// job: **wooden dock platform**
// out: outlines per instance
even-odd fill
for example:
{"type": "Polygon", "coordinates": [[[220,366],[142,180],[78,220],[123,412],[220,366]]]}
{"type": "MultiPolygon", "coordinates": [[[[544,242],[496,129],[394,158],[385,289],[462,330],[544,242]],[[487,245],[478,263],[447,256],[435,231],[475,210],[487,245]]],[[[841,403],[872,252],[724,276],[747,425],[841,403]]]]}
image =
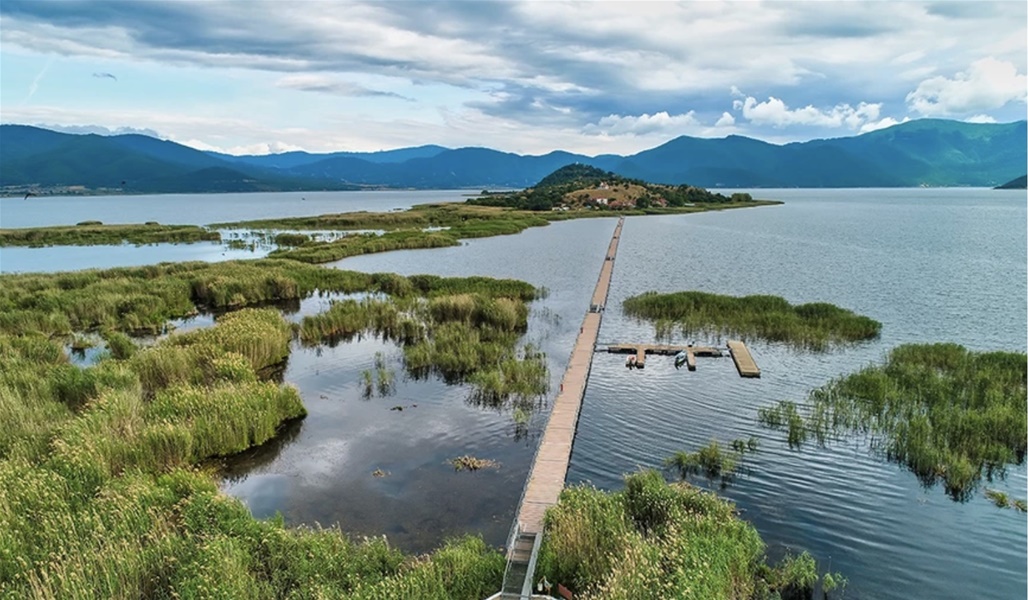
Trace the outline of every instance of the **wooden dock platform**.
{"type": "Polygon", "coordinates": [[[721,349],[707,346],[694,346],[690,345],[684,346],[653,344],[613,344],[606,347],[607,353],[630,354],[636,354],[635,368],[644,368],[646,354],[669,355],[676,355],[680,352],[686,352],[688,370],[695,371],[696,367],[695,356],[721,357],[722,353],[721,349]]]}
{"type": "Polygon", "coordinates": [[[727,344],[730,352],[740,376],[751,378],[759,378],[761,373],[745,344],[741,341],[728,341],[727,344]]]}

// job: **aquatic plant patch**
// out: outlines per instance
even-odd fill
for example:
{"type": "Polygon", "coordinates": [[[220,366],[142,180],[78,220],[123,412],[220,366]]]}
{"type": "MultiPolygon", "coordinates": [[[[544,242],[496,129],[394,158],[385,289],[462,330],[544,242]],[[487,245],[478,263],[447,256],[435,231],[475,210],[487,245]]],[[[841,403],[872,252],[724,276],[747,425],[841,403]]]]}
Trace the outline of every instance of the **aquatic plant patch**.
{"type": "MultiPolygon", "coordinates": [[[[574,597],[595,600],[663,600],[669,598],[743,598],[808,597],[820,580],[816,562],[809,554],[784,560],[777,568],[767,564],[764,555],[765,546],[755,528],[737,516],[734,504],[684,483],[667,484],[659,472],[648,470],[626,476],[624,489],[610,494],[582,485],[564,489],[557,505],[546,512],[546,527],[536,573],[555,585],[559,583],[574,593],[574,597]]],[[[837,588],[841,576],[834,574],[831,583],[837,588]]]]}
{"type": "Polygon", "coordinates": [[[959,502],[968,499],[983,480],[1005,477],[1006,466],[1023,463],[1028,442],[1028,404],[1025,399],[1028,358],[1024,353],[970,351],[957,344],[908,344],[892,349],[883,365],[871,366],[835,380],[811,392],[804,406],[785,401],[759,411],[759,421],[770,428],[787,431],[790,446],[797,447],[811,439],[822,445],[841,435],[868,435],[871,449],[912,470],[926,487],[942,483],[948,495],[959,502]]]}
{"type": "Polygon", "coordinates": [[[162,243],[191,243],[205,241],[221,241],[219,232],[198,226],[190,225],[160,225],[156,223],[139,225],[104,225],[99,222],[84,222],[75,226],[62,226],[9,229],[0,229],[0,247],[21,246],[35,247],[60,246],[116,245],[126,243],[140,245],[162,243]]]}
{"type": "Polygon", "coordinates": [[[879,336],[881,324],[873,319],[827,303],[792,305],[780,297],[765,295],[737,297],[694,291],[686,291],[663,294],[651,291],[625,300],[622,307],[628,315],[654,322],[659,332],[666,332],[677,326],[685,336],[710,335],[732,335],[744,338],[755,338],[775,342],[784,342],[797,347],[820,350],[835,345],[873,339],[879,336]]]}

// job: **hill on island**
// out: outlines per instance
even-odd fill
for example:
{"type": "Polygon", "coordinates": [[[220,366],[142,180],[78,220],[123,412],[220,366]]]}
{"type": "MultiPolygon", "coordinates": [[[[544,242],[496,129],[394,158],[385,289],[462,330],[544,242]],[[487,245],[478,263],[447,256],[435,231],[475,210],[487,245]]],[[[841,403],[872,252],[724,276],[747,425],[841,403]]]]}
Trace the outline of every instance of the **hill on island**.
{"type": "Polygon", "coordinates": [[[558,169],[543,178],[532,187],[522,191],[497,194],[486,193],[481,197],[469,200],[469,204],[510,207],[526,210],[538,210],[594,208],[629,209],[659,207],[680,207],[701,203],[720,203],[753,199],[747,194],[734,194],[730,197],[687,184],[677,185],[655,184],[636,179],[631,179],[586,164],[576,163],[558,169]]]}
{"type": "Polygon", "coordinates": [[[1023,175],[994,188],[996,189],[1028,189],[1028,175],[1023,175]]]}
{"type": "Polygon", "coordinates": [[[561,151],[536,156],[516,154],[478,147],[452,149],[431,145],[369,153],[341,152],[321,154],[300,152],[255,156],[237,156],[199,151],[176,143],[139,135],[73,135],[22,125],[0,125],[0,189],[9,194],[19,190],[58,193],[73,187],[94,192],[202,192],[380,188],[452,189],[528,188],[561,167],[578,163],[631,179],[675,186],[686,184],[699,187],[840,187],[997,186],[1024,172],[1028,154],[1026,122],[981,124],[933,119],[922,119],[855,136],[778,145],[740,136],[712,139],[682,136],[637,154],[588,156],[561,151]]]}

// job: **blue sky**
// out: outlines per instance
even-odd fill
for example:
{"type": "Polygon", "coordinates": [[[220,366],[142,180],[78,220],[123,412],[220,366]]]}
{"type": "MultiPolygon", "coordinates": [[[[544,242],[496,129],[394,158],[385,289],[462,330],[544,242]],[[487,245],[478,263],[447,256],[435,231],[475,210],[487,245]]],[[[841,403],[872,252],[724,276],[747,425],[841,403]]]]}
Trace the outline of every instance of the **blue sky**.
{"type": "Polygon", "coordinates": [[[298,149],[368,151],[433,143],[451,147],[484,146],[512,152],[538,154],[560,149],[588,154],[637,152],[681,135],[716,138],[736,133],[777,143],[854,135],[910,119],[936,117],[983,122],[1025,120],[1028,2],[705,2],[671,3],[461,1],[457,2],[179,1],[2,0],[0,14],[0,121],[84,131],[142,131],[196,147],[238,153],[264,153],[298,149]]]}

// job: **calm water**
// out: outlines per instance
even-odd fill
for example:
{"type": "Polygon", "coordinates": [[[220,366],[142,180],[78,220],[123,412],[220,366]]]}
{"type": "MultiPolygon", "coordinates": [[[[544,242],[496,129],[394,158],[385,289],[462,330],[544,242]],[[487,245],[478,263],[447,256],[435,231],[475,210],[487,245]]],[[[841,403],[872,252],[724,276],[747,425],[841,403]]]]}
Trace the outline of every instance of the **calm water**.
{"type": "MultiPolygon", "coordinates": [[[[882,339],[826,354],[809,354],[755,341],[750,346],[764,376],[758,380],[740,380],[730,359],[699,359],[697,372],[675,371],[669,359],[651,358],[643,372],[627,372],[621,356],[596,354],[568,477],[614,490],[624,472],[656,465],[677,449],[693,450],[713,438],[723,441],[755,435],[761,448],[748,462],[748,472],[723,491],[759,529],[774,558],[787,549],[811,551],[824,568],[842,572],[850,581],[846,598],[1019,598],[1027,588],[1025,516],[995,508],[980,496],[962,505],[950,501],[940,488],[922,489],[910,472],[869,454],[863,440],[849,440],[831,447],[790,451],[780,434],[756,426],[757,409],[783,399],[802,400],[810,389],[882,358],[889,348],[904,342],[955,341],[977,350],[1026,350],[1028,271],[1025,192],[918,190],[756,190],[755,196],[787,200],[783,206],[685,216],[629,218],[625,224],[600,343],[653,339],[652,326],[622,316],[620,300],[643,291],[695,289],[728,294],[770,293],[794,302],[827,301],[867,314],[883,322],[882,339]]],[[[299,387],[310,414],[278,440],[230,462],[224,488],[244,500],[259,517],[281,511],[289,523],[340,523],[345,530],[364,535],[387,534],[392,542],[410,551],[432,548],[448,535],[480,531],[491,544],[502,544],[549,405],[543,404],[526,427],[516,426],[509,412],[469,404],[467,387],[404,378],[397,348],[373,338],[329,348],[294,348],[283,378],[299,387]],[[375,352],[381,352],[398,379],[390,394],[363,398],[358,373],[372,367],[375,352]],[[465,453],[500,461],[499,470],[457,474],[445,461],[465,453]]],[[[534,304],[527,338],[548,352],[553,386],[559,380],[592,291],[615,220],[597,219],[557,224],[511,236],[474,240],[460,247],[353,257],[334,266],[354,270],[516,277],[550,289],[549,297],[534,304]]],[[[1024,499],[1028,486],[1024,465],[993,486],[1024,499]]],[[[315,297],[286,310],[295,319],[324,309],[329,299],[315,297]]],[[[235,212],[231,217],[201,218],[197,222],[273,215],[235,212]]],[[[216,204],[210,197],[191,197],[190,202],[216,204]]]]}
{"type": "Polygon", "coordinates": [[[0,227],[11,228],[69,225],[88,220],[99,220],[106,224],[142,223],[153,220],[163,224],[183,224],[204,225],[212,223],[280,217],[306,216],[363,210],[380,212],[409,207],[413,204],[462,200],[470,192],[466,190],[391,191],[239,193],[209,195],[195,194],[180,194],[125,196],[63,196],[30,198],[24,201],[21,197],[0,198],[0,227]]]}

